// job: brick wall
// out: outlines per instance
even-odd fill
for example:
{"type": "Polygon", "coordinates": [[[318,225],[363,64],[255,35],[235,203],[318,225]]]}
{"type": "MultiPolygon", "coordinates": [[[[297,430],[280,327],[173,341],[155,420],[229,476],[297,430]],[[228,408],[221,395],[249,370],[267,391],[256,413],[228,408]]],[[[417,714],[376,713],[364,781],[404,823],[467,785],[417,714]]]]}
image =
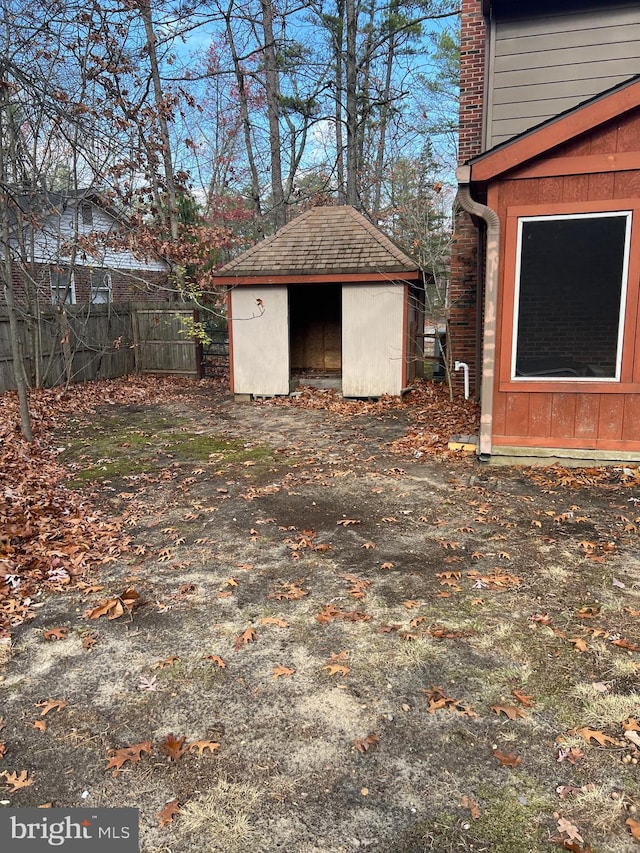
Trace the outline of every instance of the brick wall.
{"type": "MultiPolygon", "coordinates": [[[[152,271],[140,271],[125,269],[108,269],[111,280],[111,301],[118,303],[128,301],[153,300],[171,301],[172,296],[168,283],[167,273],[152,271]]],[[[29,274],[32,278],[39,295],[39,302],[45,306],[51,304],[50,264],[35,264],[29,266],[29,274]]],[[[91,297],[90,272],[89,267],[75,266],[73,274],[76,304],[88,303],[91,297]]],[[[26,304],[25,284],[23,274],[18,265],[13,268],[13,283],[14,295],[17,303],[22,305],[26,304]]]]}
{"type": "MultiPolygon", "coordinates": [[[[476,339],[476,314],[478,232],[467,213],[458,208],[454,216],[454,235],[451,266],[449,343],[453,359],[469,363],[472,393],[477,390],[476,339]]],[[[462,0],[461,17],[460,92],[459,123],[459,159],[460,165],[482,151],[485,45],[486,28],[481,8],[481,0],[462,0]]],[[[462,386],[462,373],[456,378],[456,384],[462,386]]]]}

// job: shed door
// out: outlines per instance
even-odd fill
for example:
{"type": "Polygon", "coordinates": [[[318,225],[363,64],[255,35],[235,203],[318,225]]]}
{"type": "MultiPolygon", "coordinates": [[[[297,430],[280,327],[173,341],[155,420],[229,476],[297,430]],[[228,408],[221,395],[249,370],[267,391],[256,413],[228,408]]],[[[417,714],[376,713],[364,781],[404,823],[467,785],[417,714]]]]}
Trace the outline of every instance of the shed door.
{"type": "Polygon", "coordinates": [[[286,286],[270,286],[262,287],[238,286],[231,292],[231,302],[230,343],[233,375],[233,392],[237,394],[252,394],[258,396],[284,395],[289,393],[289,343],[288,320],[288,290],[286,286]]]}
{"type": "Polygon", "coordinates": [[[405,370],[405,286],[401,284],[386,284],[343,285],[343,315],[342,348],[343,356],[342,385],[343,395],[347,397],[376,397],[384,394],[401,395],[405,370]]]}

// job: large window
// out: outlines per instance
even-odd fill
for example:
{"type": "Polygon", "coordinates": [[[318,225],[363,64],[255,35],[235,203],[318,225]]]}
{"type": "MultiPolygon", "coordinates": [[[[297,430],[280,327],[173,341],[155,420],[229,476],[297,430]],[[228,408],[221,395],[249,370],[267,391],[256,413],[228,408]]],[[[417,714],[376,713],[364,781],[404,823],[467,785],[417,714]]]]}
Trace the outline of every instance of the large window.
{"type": "Polygon", "coordinates": [[[60,304],[75,304],[75,289],[73,271],[68,268],[58,266],[50,267],[50,281],[51,301],[53,305],[60,304]]]}
{"type": "Polygon", "coordinates": [[[617,212],[559,216],[523,217],[519,221],[512,377],[518,379],[619,379],[631,222],[631,212],[617,212]]]}

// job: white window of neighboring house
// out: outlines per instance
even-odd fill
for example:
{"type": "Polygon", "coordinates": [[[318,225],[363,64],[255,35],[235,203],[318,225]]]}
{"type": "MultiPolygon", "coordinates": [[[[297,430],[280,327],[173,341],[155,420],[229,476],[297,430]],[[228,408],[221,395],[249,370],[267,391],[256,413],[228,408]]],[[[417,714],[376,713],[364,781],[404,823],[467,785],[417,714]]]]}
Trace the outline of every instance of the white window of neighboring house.
{"type": "Polygon", "coordinates": [[[619,381],[620,377],[632,216],[630,211],[523,217],[518,221],[518,235],[512,376],[516,380],[608,380],[619,381]]]}
{"type": "Polygon", "coordinates": [[[112,300],[112,285],[111,276],[109,272],[103,269],[92,269],[90,273],[90,299],[92,304],[109,304],[112,300]]]}
{"type": "Polygon", "coordinates": [[[82,221],[83,225],[89,227],[93,227],[93,207],[91,203],[87,202],[83,202],[81,205],[81,213],[82,221]]]}
{"type": "Polygon", "coordinates": [[[73,271],[68,268],[55,266],[50,268],[50,282],[51,300],[52,304],[75,304],[76,300],[74,278],[73,271]]]}

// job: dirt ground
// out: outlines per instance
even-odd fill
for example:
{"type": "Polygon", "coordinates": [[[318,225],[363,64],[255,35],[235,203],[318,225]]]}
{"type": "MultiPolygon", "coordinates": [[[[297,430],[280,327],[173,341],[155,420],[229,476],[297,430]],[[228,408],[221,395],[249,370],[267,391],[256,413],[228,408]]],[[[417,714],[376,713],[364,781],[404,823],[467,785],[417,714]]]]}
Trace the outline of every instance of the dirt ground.
{"type": "Polygon", "coordinates": [[[204,384],[159,402],[115,402],[61,423],[52,439],[69,474],[67,488],[81,491],[88,509],[121,524],[123,552],[69,590],[39,596],[34,619],[16,627],[2,672],[0,799],[14,806],[138,806],[143,853],[334,853],[366,849],[376,853],[578,851],[625,853],[639,849],[640,666],[640,480],[635,467],[599,472],[487,467],[470,458],[423,452],[405,438],[417,421],[410,407],[315,408],[303,401],[235,403],[218,388],[204,384]],[[9,781],[24,771],[30,783],[17,787],[9,781]]]}

